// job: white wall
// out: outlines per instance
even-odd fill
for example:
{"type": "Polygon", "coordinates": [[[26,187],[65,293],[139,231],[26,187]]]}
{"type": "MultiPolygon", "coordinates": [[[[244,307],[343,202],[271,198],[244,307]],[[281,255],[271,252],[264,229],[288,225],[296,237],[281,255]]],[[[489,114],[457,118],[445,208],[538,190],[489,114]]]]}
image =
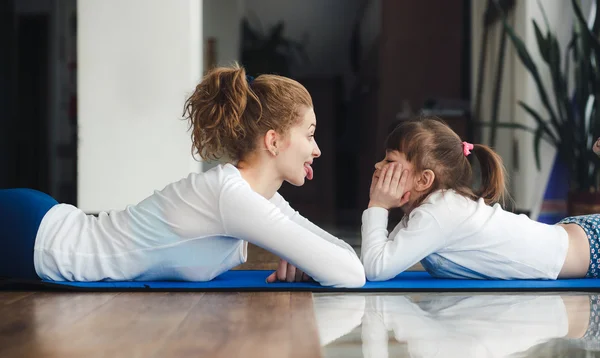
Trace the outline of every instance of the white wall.
{"type": "MultiPolygon", "coordinates": [[[[535,219],[539,214],[550,171],[552,167],[555,155],[555,149],[544,141],[541,147],[542,167],[539,172],[536,167],[533,149],[533,134],[524,131],[501,129],[498,134],[496,150],[502,155],[509,171],[511,192],[519,209],[531,211],[531,217],[535,219]],[[517,159],[518,167],[512,159],[514,155],[517,159]],[[516,154],[513,150],[513,143],[516,143],[516,154]]],[[[545,34],[546,26],[539,5],[541,3],[548,18],[552,31],[556,34],[563,53],[571,34],[571,27],[574,19],[570,1],[548,0],[543,2],[531,1],[517,2],[515,10],[509,15],[509,22],[523,40],[536,64],[547,89],[551,82],[547,67],[540,57],[535,36],[532,18],[536,21],[545,34]]],[[[536,129],[535,121],[516,103],[521,100],[537,110],[543,116],[547,116],[542,104],[533,78],[519,60],[511,42],[507,39],[505,71],[499,109],[499,121],[521,123],[536,129]]],[[[498,23],[490,32],[491,37],[488,46],[484,91],[483,113],[482,120],[489,121],[491,117],[493,83],[497,64],[497,56],[501,29],[498,23]]],[[[472,85],[473,101],[475,96],[483,14],[486,2],[473,2],[472,13],[472,64],[472,85]]],[[[583,8],[585,14],[589,8],[589,1],[584,1],[583,8]]]]}
{"type": "Polygon", "coordinates": [[[127,204],[135,204],[157,189],[161,189],[170,182],[185,176],[192,171],[201,171],[201,164],[193,160],[190,150],[191,143],[186,122],[180,120],[184,102],[201,77],[202,62],[201,49],[201,22],[202,0],[163,1],[159,0],[78,0],[78,115],[79,119],[78,176],[78,205],[84,210],[90,212],[124,208],[127,204]]]}

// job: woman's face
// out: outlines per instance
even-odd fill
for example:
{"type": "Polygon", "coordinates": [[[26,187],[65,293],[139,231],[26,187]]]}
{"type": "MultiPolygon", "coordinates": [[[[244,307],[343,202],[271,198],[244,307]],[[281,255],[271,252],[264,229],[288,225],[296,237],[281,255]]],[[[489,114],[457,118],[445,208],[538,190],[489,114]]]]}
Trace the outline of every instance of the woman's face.
{"type": "Polygon", "coordinates": [[[300,119],[298,123],[291,127],[288,134],[283,147],[276,158],[276,165],[283,179],[293,185],[300,186],[304,184],[305,178],[311,180],[313,176],[312,164],[314,159],[320,156],[321,152],[316,142],[314,137],[316,129],[316,117],[313,108],[304,107],[301,111],[300,119]]]}

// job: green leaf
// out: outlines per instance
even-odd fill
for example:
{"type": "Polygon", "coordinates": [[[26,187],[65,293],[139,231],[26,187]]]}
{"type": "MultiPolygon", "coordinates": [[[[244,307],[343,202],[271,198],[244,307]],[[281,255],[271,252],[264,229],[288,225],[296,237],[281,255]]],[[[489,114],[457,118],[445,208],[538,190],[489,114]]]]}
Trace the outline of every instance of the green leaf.
{"type": "MultiPolygon", "coordinates": [[[[471,123],[476,126],[489,127],[493,126],[498,128],[515,129],[523,130],[532,134],[536,134],[540,127],[537,129],[535,129],[519,123],[505,122],[498,122],[494,124],[489,122],[475,121],[471,123]]],[[[542,130],[543,135],[542,135],[541,139],[543,139],[550,144],[554,145],[552,139],[548,137],[548,135],[542,130]]]]}
{"type": "Polygon", "coordinates": [[[542,5],[540,0],[538,0],[538,6],[540,9],[545,22],[546,28],[548,31],[550,28],[550,23],[549,23],[547,15],[542,5]]]}
{"type": "MultiPolygon", "coordinates": [[[[570,60],[571,54],[575,49],[576,44],[578,37],[577,33],[573,30],[571,39],[567,46],[565,53],[565,68],[564,73],[568,76],[570,68],[570,60]]],[[[567,91],[568,93],[568,89],[567,87],[567,91]]]]}
{"type": "Polygon", "coordinates": [[[505,122],[497,122],[495,123],[479,121],[474,121],[471,123],[477,126],[488,127],[492,127],[492,126],[504,128],[515,129],[519,129],[527,131],[533,133],[535,133],[535,129],[519,123],[505,122]]]}
{"type": "Polygon", "coordinates": [[[536,164],[538,171],[541,169],[540,148],[540,143],[544,133],[544,129],[540,126],[535,132],[533,145],[534,153],[536,164]]]}
{"type": "Polygon", "coordinates": [[[558,121],[562,127],[565,121],[571,122],[572,118],[572,114],[570,110],[571,106],[565,76],[561,71],[561,54],[557,38],[553,35],[548,33],[549,54],[547,63],[549,67],[557,108],[559,114],[558,121]]]}
{"type": "MultiPolygon", "coordinates": [[[[582,32],[582,36],[585,40],[585,46],[584,48],[588,50],[591,49],[596,53],[596,58],[600,58],[600,42],[597,37],[588,26],[588,24],[584,17],[578,4],[576,0],[572,0],[573,9],[577,18],[582,32]]],[[[597,9],[598,12],[600,9],[597,9]]]]}
{"type": "Polygon", "coordinates": [[[591,30],[594,35],[595,38],[598,38],[600,35],[600,0],[593,0],[595,3],[596,10],[595,14],[595,18],[594,18],[592,23],[591,30]]]}
{"type": "Polygon", "coordinates": [[[558,141],[555,135],[554,134],[547,125],[547,124],[535,110],[523,102],[522,101],[518,101],[518,103],[536,122],[541,129],[547,134],[552,141],[551,143],[555,145],[555,147],[558,141]]]}
{"type": "Polygon", "coordinates": [[[517,36],[512,28],[508,24],[504,15],[502,19],[504,27],[514,45],[518,55],[521,61],[533,77],[539,94],[543,104],[550,116],[551,123],[555,126],[555,130],[560,131],[560,126],[557,117],[551,105],[546,91],[542,83],[537,67],[533,61],[522,40],[517,36]]]}
{"type": "Polygon", "coordinates": [[[547,62],[549,61],[549,43],[548,38],[545,38],[542,34],[535,20],[532,20],[534,27],[536,37],[540,53],[543,59],[547,62]]]}

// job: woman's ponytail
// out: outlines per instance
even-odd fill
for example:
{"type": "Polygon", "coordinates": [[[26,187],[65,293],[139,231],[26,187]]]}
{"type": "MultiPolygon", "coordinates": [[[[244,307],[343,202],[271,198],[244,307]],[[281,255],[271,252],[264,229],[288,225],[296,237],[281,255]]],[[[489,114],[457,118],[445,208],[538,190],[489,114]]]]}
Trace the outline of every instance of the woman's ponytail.
{"type": "Polygon", "coordinates": [[[189,120],[193,145],[192,149],[200,155],[204,160],[214,160],[226,156],[233,159],[238,159],[243,154],[252,149],[257,131],[257,123],[260,118],[261,104],[256,94],[252,91],[244,69],[237,64],[231,67],[219,67],[208,72],[202,81],[196,87],[194,93],[186,100],[184,108],[184,116],[189,120]],[[249,116],[244,114],[249,110],[254,113],[249,116]]]}

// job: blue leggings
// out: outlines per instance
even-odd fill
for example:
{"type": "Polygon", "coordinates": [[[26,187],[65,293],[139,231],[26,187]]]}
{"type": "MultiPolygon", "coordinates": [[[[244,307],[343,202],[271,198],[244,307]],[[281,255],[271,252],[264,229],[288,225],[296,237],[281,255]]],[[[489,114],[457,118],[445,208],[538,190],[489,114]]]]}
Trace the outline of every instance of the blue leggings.
{"type": "Polygon", "coordinates": [[[39,226],[44,216],[57,202],[54,198],[41,192],[30,189],[1,189],[0,194],[0,277],[23,279],[39,279],[35,271],[33,257],[35,240],[39,226]]]}

